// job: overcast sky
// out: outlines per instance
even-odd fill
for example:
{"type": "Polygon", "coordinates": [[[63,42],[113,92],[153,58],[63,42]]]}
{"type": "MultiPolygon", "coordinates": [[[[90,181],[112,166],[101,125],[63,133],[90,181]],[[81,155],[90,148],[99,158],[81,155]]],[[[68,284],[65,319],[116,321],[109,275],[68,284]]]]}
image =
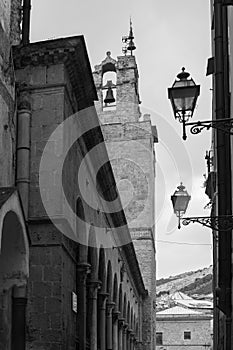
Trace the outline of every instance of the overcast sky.
{"type": "Polygon", "coordinates": [[[156,186],[156,237],[157,259],[157,277],[163,277],[208,266],[212,263],[211,236],[211,230],[204,228],[199,224],[193,224],[180,230],[176,229],[176,219],[172,212],[170,197],[182,180],[192,198],[186,216],[209,216],[209,210],[202,209],[209,202],[202,187],[204,180],[203,174],[206,173],[205,151],[210,148],[211,131],[204,131],[199,135],[192,135],[188,132],[188,139],[184,142],[181,137],[181,125],[174,119],[169,101],[167,97],[167,88],[171,86],[176,76],[184,66],[191,75],[196,83],[201,85],[201,92],[193,119],[198,120],[206,120],[211,118],[211,78],[206,76],[207,59],[211,57],[210,44],[210,13],[208,0],[170,0],[166,1],[150,0],[141,1],[137,0],[120,0],[116,1],[104,0],[97,1],[93,0],[32,0],[31,35],[31,41],[37,41],[61,37],[83,34],[85,39],[92,68],[106,57],[106,51],[111,51],[113,59],[122,54],[122,46],[121,37],[129,33],[129,18],[132,17],[136,48],[134,52],[137,61],[139,73],[139,90],[142,103],[141,108],[143,113],[151,113],[153,122],[158,128],[159,142],[156,146],[157,169],[156,186]]]}

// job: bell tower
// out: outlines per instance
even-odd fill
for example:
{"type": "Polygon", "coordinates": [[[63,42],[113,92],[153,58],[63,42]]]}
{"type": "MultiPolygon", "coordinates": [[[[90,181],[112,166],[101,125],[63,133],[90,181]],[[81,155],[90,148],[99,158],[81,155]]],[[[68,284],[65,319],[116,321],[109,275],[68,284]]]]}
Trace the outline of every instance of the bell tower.
{"type": "Polygon", "coordinates": [[[130,122],[138,122],[141,115],[139,108],[140,101],[138,89],[138,78],[139,78],[137,66],[135,58],[132,54],[132,51],[136,49],[133,41],[134,37],[133,36],[132,24],[130,21],[130,31],[129,36],[122,39],[125,45],[123,49],[125,56],[119,56],[116,61],[111,56],[111,51],[106,52],[106,57],[101,64],[95,66],[95,70],[93,74],[99,100],[96,104],[96,109],[100,119],[103,124],[108,124],[130,122]],[[108,80],[108,85],[104,84],[104,76],[111,72],[117,82],[114,84],[108,80]],[[110,102],[106,97],[110,96],[114,95],[114,101],[110,102]],[[131,54],[127,55],[128,50],[131,54]]]}
{"type": "Polygon", "coordinates": [[[155,287],[156,273],[154,237],[155,233],[155,209],[154,205],[155,197],[155,155],[154,144],[158,141],[156,127],[152,126],[149,114],[142,116],[140,109],[140,100],[138,86],[139,75],[135,57],[133,53],[135,48],[132,25],[130,20],[130,27],[129,36],[123,37],[124,47],[122,56],[118,56],[116,60],[111,57],[111,53],[108,51],[106,57],[100,64],[95,66],[93,74],[99,100],[95,104],[100,121],[108,152],[123,206],[145,286],[148,291],[148,296],[142,303],[143,323],[141,329],[141,339],[144,349],[155,349],[155,287]]]}

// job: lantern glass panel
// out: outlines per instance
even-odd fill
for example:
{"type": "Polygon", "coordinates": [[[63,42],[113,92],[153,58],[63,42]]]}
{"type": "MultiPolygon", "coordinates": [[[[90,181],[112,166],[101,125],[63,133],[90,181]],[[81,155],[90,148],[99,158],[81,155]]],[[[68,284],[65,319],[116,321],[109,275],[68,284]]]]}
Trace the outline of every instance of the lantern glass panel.
{"type": "Polygon", "coordinates": [[[177,212],[185,212],[187,208],[190,198],[190,196],[186,195],[177,195],[177,194],[172,196],[172,202],[175,214],[177,212]]]}
{"type": "Polygon", "coordinates": [[[196,88],[194,87],[180,87],[182,88],[173,89],[171,94],[173,99],[176,111],[186,111],[193,110],[194,106],[194,102],[196,98],[196,88]]]}

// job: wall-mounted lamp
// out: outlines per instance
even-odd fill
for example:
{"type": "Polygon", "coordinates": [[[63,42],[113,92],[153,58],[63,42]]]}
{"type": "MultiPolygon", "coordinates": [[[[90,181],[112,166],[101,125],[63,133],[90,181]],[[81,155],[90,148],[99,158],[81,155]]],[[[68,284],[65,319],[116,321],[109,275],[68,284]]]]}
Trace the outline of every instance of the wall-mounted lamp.
{"type": "Polygon", "coordinates": [[[182,183],[176,188],[178,188],[171,197],[172,204],[173,206],[174,212],[178,218],[178,229],[180,229],[181,225],[180,223],[182,218],[182,224],[187,226],[191,223],[199,223],[216,231],[228,231],[233,229],[233,216],[229,215],[218,216],[204,217],[187,217],[183,218],[188,206],[191,197],[185,189],[185,185],[184,187],[182,183]]]}
{"type": "Polygon", "coordinates": [[[192,122],[188,122],[190,118],[192,118],[196,105],[197,99],[200,93],[200,85],[196,85],[192,78],[188,79],[190,75],[188,72],[185,72],[185,68],[183,66],[182,72],[177,75],[178,80],[175,80],[171,88],[168,88],[168,97],[171,102],[175,118],[183,125],[183,139],[186,140],[187,138],[186,131],[186,127],[189,126],[191,127],[190,132],[193,134],[199,134],[205,127],[207,130],[211,127],[220,130],[225,133],[233,135],[233,119],[228,118],[224,119],[213,120],[192,122]]]}
{"type": "Polygon", "coordinates": [[[189,200],[190,202],[191,197],[185,189],[185,185],[184,187],[182,183],[177,187],[177,189],[171,197],[172,204],[173,206],[174,212],[178,218],[178,226],[179,230],[181,228],[180,221],[182,217],[185,213],[188,206],[189,200]]]}

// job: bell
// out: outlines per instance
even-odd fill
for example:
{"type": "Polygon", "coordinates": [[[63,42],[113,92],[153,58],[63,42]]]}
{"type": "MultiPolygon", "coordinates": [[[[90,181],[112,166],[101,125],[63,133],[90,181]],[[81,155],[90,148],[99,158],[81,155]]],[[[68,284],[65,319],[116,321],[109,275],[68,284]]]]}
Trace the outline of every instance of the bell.
{"type": "Polygon", "coordinates": [[[132,51],[136,49],[136,47],[132,39],[130,39],[129,46],[128,44],[127,50],[132,52],[132,51]]]}
{"type": "Polygon", "coordinates": [[[104,100],[104,101],[106,104],[115,102],[115,98],[114,97],[112,88],[109,86],[107,90],[106,96],[104,100]]]}

